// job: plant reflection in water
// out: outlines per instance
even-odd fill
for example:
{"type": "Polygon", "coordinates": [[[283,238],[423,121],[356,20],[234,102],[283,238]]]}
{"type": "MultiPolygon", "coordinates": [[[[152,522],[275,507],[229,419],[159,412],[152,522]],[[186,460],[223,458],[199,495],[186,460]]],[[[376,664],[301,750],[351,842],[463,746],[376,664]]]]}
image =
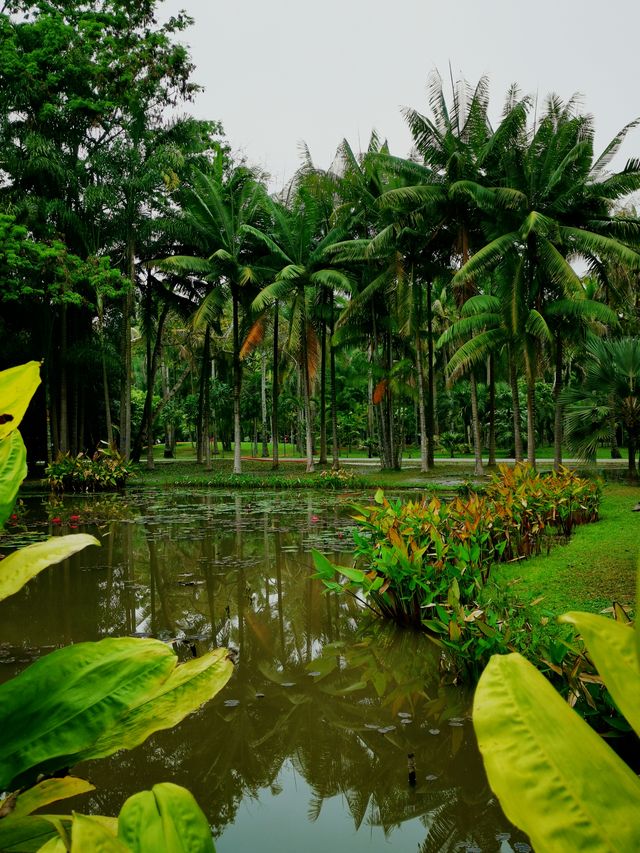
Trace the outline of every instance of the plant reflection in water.
{"type": "Polygon", "coordinates": [[[59,568],[47,571],[0,608],[0,675],[6,678],[55,645],[112,635],[143,634],[173,642],[184,659],[217,645],[229,645],[240,651],[235,676],[216,699],[171,732],[159,733],[136,750],[82,768],[98,789],[81,808],[116,814],[126,795],[165,779],[189,787],[214,827],[221,853],[250,838],[263,849],[291,849],[286,839],[301,838],[310,851],[323,830],[322,813],[341,802],[338,845],[345,849],[386,849],[389,835],[406,850],[421,838],[421,850],[509,850],[514,842],[524,850],[524,840],[507,824],[487,785],[468,715],[471,696],[460,687],[442,684],[439,649],[427,637],[374,622],[354,602],[323,594],[322,584],[312,579],[311,548],[319,548],[348,563],[351,557],[348,500],[331,495],[283,493],[255,494],[172,490],[131,492],[127,503],[96,498],[57,499],[54,506],[26,499],[22,533],[65,532],[69,520],[102,539],[103,548],[78,555],[59,568]],[[306,787],[306,814],[291,806],[287,824],[266,839],[251,801],[272,808],[303,783],[306,787]]]}

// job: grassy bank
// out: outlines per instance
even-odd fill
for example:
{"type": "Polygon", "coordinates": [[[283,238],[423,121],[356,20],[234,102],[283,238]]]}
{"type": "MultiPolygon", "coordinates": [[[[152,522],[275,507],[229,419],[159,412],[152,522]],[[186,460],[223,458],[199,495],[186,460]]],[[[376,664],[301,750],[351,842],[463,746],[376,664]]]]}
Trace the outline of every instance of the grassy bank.
{"type": "Polygon", "coordinates": [[[494,577],[499,583],[507,585],[527,604],[542,597],[538,607],[542,615],[555,616],[573,609],[600,612],[616,601],[631,608],[635,601],[636,574],[640,544],[640,513],[631,511],[640,498],[640,489],[636,486],[609,483],[604,487],[600,518],[597,523],[578,527],[567,545],[554,545],[549,554],[543,554],[530,560],[496,566],[494,577]]]}

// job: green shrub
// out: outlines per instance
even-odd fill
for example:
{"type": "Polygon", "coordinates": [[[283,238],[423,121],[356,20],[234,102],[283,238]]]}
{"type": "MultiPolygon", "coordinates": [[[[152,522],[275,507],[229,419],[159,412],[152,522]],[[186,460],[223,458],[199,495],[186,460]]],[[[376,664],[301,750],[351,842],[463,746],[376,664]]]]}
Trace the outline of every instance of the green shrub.
{"type": "MultiPolygon", "coordinates": [[[[373,506],[357,508],[356,520],[360,527],[354,532],[355,562],[353,568],[335,567],[319,554],[314,554],[317,575],[328,588],[348,592],[363,598],[374,611],[401,624],[424,627],[438,634],[448,632],[451,640],[458,641],[460,633],[456,611],[469,606],[478,611],[478,596],[489,577],[492,565],[497,562],[524,558],[540,553],[543,543],[553,534],[568,535],[575,525],[597,520],[600,492],[599,484],[578,477],[566,469],[548,476],[541,476],[525,464],[512,469],[505,466],[492,479],[484,495],[473,493],[445,502],[434,496],[421,501],[389,502],[379,490],[373,506]]],[[[460,618],[466,622],[470,621],[464,613],[460,618]]]]}
{"type": "Polygon", "coordinates": [[[113,448],[99,449],[92,457],[81,453],[74,457],[68,453],[60,456],[45,469],[45,480],[54,492],[94,492],[120,489],[124,487],[128,478],[132,475],[132,469],[125,459],[113,448]]]}

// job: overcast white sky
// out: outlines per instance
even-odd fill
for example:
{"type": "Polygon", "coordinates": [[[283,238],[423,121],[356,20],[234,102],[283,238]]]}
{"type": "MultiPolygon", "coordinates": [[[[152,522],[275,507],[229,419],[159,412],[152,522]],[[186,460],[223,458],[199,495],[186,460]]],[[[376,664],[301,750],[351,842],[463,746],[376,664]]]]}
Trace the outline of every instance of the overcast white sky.
{"type": "MultiPolygon", "coordinates": [[[[306,142],[317,165],[327,167],[344,136],[355,149],[366,146],[372,127],[389,140],[393,153],[407,155],[411,142],[399,109],[404,105],[427,111],[425,82],[434,67],[448,78],[450,62],[454,74],[475,83],[482,73],[490,75],[492,114],[498,118],[508,86],[516,80],[525,92],[544,96],[553,90],[565,99],[575,92],[582,92],[584,108],[596,116],[597,147],[601,149],[622,126],[640,114],[639,60],[640,4],[637,0],[538,0],[535,4],[509,0],[297,0],[168,0],[160,7],[165,15],[184,8],[196,21],[183,40],[189,44],[196,67],[195,80],[206,88],[191,108],[199,117],[221,120],[232,147],[271,173],[274,187],[282,186],[299,165],[299,142],[306,142]]],[[[640,130],[635,130],[624,148],[624,157],[640,155],[640,130]]]]}

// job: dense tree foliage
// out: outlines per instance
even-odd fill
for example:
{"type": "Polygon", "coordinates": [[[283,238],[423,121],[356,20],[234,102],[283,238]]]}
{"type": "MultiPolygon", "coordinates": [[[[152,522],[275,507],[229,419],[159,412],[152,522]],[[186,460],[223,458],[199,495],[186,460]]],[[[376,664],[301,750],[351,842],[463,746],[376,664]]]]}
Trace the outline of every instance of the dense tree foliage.
{"type": "Polygon", "coordinates": [[[399,467],[406,446],[419,446],[423,471],[433,467],[438,447],[451,455],[472,447],[478,472],[502,453],[536,462],[536,445],[555,443],[555,465],[561,464],[565,415],[569,438],[584,453],[625,441],[635,457],[636,427],[616,400],[618,386],[599,392],[596,416],[578,430],[582,401],[595,392],[589,358],[614,359],[616,334],[631,342],[638,331],[636,283],[639,266],[640,221],[624,202],[640,185],[640,160],[632,159],[618,172],[610,167],[633,121],[596,157],[593,118],[552,94],[541,109],[512,87],[497,126],[490,123],[487,79],[472,87],[462,80],[447,93],[437,73],[428,81],[426,110],[404,112],[415,144],[409,157],[397,156],[375,133],[362,154],[343,141],[329,170],[317,169],[309,154],[285,190],[270,196],[266,175],[230,157],[219,123],[176,117],[175,108],[197,92],[188,51],[178,40],[190,20],[183,14],[159,24],[155,1],[99,0],[92,2],[8,0],[0,16],[0,361],[4,364],[44,358],[44,390],[25,430],[32,461],[115,442],[134,460],[162,436],[169,457],[177,439],[192,439],[205,466],[219,449],[234,450],[234,471],[241,471],[241,441],[248,439],[278,466],[280,447],[326,464],[330,443],[334,468],[342,451],[364,447],[386,467],[399,467]]]}

